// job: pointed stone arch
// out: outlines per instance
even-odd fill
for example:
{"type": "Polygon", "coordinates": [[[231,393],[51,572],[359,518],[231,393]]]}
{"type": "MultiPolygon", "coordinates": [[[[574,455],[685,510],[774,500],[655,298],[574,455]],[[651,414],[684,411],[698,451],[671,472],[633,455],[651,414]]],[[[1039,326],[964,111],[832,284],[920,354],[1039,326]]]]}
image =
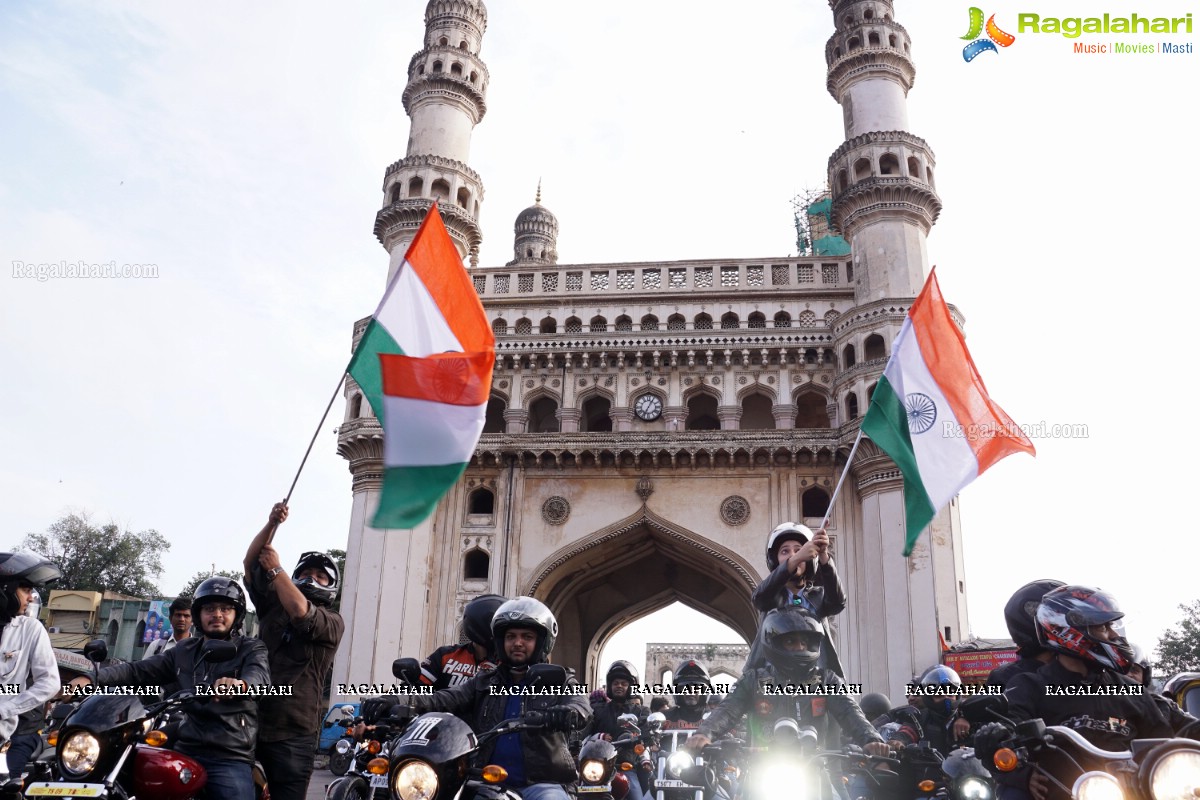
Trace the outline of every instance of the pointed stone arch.
{"type": "Polygon", "coordinates": [[[625,624],[677,601],[722,622],[751,642],[757,628],[758,616],[749,599],[759,580],[754,568],[733,550],[658,515],[644,506],[629,516],[556,550],[534,568],[523,592],[538,598],[550,607],[559,622],[559,635],[552,661],[576,669],[580,675],[597,675],[599,653],[608,640],[625,624]],[[642,569],[636,581],[619,579],[634,562],[642,569]]]}

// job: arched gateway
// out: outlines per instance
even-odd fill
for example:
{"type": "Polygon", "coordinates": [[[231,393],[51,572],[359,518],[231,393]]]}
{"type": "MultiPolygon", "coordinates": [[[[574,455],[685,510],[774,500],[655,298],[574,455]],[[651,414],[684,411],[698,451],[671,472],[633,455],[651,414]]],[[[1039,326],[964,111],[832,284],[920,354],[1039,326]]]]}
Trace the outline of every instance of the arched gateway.
{"type": "MultiPolygon", "coordinates": [[[[435,198],[496,336],[496,359],[484,435],[462,479],[417,530],[382,532],[369,527],[382,476],[380,426],[351,379],[337,445],[353,476],[353,500],[342,610],[348,628],[334,666],[334,684],[389,681],[396,656],[422,656],[457,638],[462,606],[478,593],[535,594],[554,609],[562,627],[554,657],[594,683],[598,650],[621,624],[677,600],[721,620],[750,640],[757,620],[748,596],[762,576],[764,536],[780,521],[820,522],[896,337],[927,272],[926,238],[942,207],[933,187],[934,155],[926,142],[908,131],[906,96],[915,76],[908,37],[894,19],[891,0],[831,0],[834,34],[826,48],[826,86],[844,110],[844,141],[826,162],[832,194],[798,208],[799,255],[635,263],[558,263],[558,219],[537,199],[517,217],[512,262],[479,266],[481,177],[467,165],[472,130],[485,116],[488,72],[480,56],[488,11],[480,0],[427,5],[424,48],[412,59],[403,101],[412,121],[406,154],[387,169],[374,233],[390,256],[388,278],[395,274],[422,219],[435,198]],[[440,68],[449,40],[458,41],[449,74],[440,68]],[[860,42],[878,40],[865,61],[860,42]]],[[[833,630],[849,680],[899,698],[908,679],[940,658],[940,640],[959,641],[968,632],[958,511],[954,502],[936,517],[908,560],[902,557],[905,516],[901,475],[887,457],[865,441],[831,510],[830,533],[849,603],[833,630]]],[[[693,641],[688,631],[661,631],[656,641],[693,641]]],[[[638,225],[654,225],[653,213],[634,215],[638,225]]],[[[717,209],[710,224],[734,224],[717,209]]]]}

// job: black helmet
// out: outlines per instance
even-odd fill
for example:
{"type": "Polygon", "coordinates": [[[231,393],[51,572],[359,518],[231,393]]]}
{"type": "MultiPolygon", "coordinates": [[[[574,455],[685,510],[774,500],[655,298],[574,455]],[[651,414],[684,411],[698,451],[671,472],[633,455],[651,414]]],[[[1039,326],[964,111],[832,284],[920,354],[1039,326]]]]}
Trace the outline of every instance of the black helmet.
{"type": "Polygon", "coordinates": [[[193,618],[197,627],[203,632],[200,613],[203,605],[217,601],[227,602],[235,606],[236,610],[234,622],[230,633],[238,633],[246,611],[245,595],[239,583],[233,579],[223,576],[214,576],[205,580],[197,587],[191,607],[193,618]]]}
{"type": "Polygon", "coordinates": [[[880,692],[874,692],[864,695],[859,701],[859,706],[868,721],[872,721],[884,715],[891,709],[891,701],[887,696],[880,692]]]}
{"type": "Polygon", "coordinates": [[[761,633],[764,655],[780,677],[795,681],[807,681],[815,675],[820,659],[824,630],[820,622],[800,606],[789,606],[772,610],[764,619],[761,628],[761,633]],[[789,647],[789,643],[794,645],[797,637],[802,645],[789,647]]]}
{"type": "Polygon", "coordinates": [[[1125,673],[1132,662],[1133,652],[1123,634],[1124,630],[1121,620],[1124,615],[1113,596],[1097,588],[1072,585],[1052,590],[1044,595],[1038,607],[1036,620],[1038,643],[1045,649],[1081,659],[1092,667],[1125,673]],[[1112,624],[1118,635],[1115,640],[1106,642],[1088,635],[1089,627],[1112,624]]]}
{"type": "Polygon", "coordinates": [[[292,581],[306,598],[315,605],[330,606],[337,597],[339,586],[340,574],[335,562],[328,554],[317,551],[310,551],[301,555],[292,574],[292,581]],[[329,586],[324,586],[310,578],[300,578],[300,572],[313,567],[323,570],[330,578],[329,586]]]}
{"type": "Polygon", "coordinates": [[[630,694],[632,694],[632,687],[639,683],[639,678],[637,670],[631,662],[624,660],[619,660],[612,663],[607,670],[605,678],[605,688],[607,693],[610,698],[612,697],[612,682],[616,679],[623,679],[627,681],[631,687],[630,694]]]}
{"type": "Polygon", "coordinates": [[[491,622],[491,628],[496,652],[501,659],[507,662],[503,644],[505,633],[509,628],[523,628],[535,630],[537,634],[537,647],[530,664],[545,662],[552,650],[557,636],[558,624],[554,616],[547,606],[533,597],[520,596],[503,602],[496,611],[491,622]]]}
{"type": "MultiPolygon", "coordinates": [[[[949,686],[962,687],[961,678],[955,670],[947,666],[935,665],[925,672],[920,681],[921,686],[949,686]]],[[[959,695],[950,694],[946,695],[923,695],[921,699],[926,708],[947,716],[954,710],[960,699],[959,695]]]]}
{"type": "MultiPolygon", "coordinates": [[[[779,566],[778,551],[783,542],[793,540],[805,544],[813,538],[813,531],[805,525],[789,521],[779,525],[769,534],[766,546],[766,562],[770,571],[774,570],[779,566]]],[[[815,570],[814,565],[808,572],[810,576],[815,570]]]]}
{"type": "MultiPolygon", "coordinates": [[[[676,687],[706,687],[711,690],[711,680],[707,669],[697,661],[689,659],[681,663],[675,671],[673,677],[673,682],[676,687]]],[[[697,689],[697,693],[676,693],[674,697],[676,707],[695,707],[704,705],[704,697],[707,691],[697,689]]]]}
{"type": "Polygon", "coordinates": [[[1030,657],[1042,652],[1042,648],[1038,643],[1035,627],[1037,608],[1044,594],[1065,585],[1062,581],[1047,579],[1031,582],[1018,589],[1007,602],[1004,609],[1004,615],[1010,636],[1023,656],[1030,657]]]}
{"type": "Polygon", "coordinates": [[[41,588],[62,578],[62,571],[58,566],[37,554],[29,551],[14,553],[0,553],[0,620],[7,621],[16,616],[20,610],[20,600],[17,595],[17,590],[23,583],[36,588],[41,588]]]}
{"type": "Polygon", "coordinates": [[[505,602],[506,598],[495,594],[485,594],[476,597],[465,605],[461,626],[463,635],[468,641],[485,648],[490,652],[493,650],[494,644],[491,628],[493,618],[497,609],[505,602]]]}
{"type": "Polygon", "coordinates": [[[1133,656],[1131,660],[1133,665],[1138,666],[1141,670],[1141,685],[1147,689],[1151,688],[1152,680],[1152,663],[1146,651],[1137,644],[1131,645],[1133,656]]]}

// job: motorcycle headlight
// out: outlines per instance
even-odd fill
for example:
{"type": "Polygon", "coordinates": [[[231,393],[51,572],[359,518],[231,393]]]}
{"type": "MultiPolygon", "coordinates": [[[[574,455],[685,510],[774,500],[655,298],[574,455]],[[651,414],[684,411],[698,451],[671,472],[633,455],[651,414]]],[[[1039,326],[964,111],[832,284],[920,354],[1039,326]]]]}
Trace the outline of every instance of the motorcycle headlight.
{"type": "Polygon", "coordinates": [[[1072,800],[1123,800],[1123,794],[1116,778],[1106,772],[1085,772],[1076,781],[1072,789],[1072,800]]]}
{"type": "Polygon", "coordinates": [[[1155,763],[1150,773],[1148,783],[1153,800],[1194,800],[1197,796],[1196,791],[1200,786],[1200,751],[1189,749],[1180,749],[1165,754],[1155,763]]]}
{"type": "Polygon", "coordinates": [[[682,751],[676,751],[669,756],[667,763],[667,770],[674,778],[680,778],[683,772],[693,766],[694,760],[689,753],[682,751]]]}
{"type": "Polygon", "coordinates": [[[421,761],[408,761],[399,768],[393,775],[392,786],[393,792],[402,800],[430,800],[437,794],[438,786],[438,778],[436,773],[430,765],[421,761]]]}
{"type": "Polygon", "coordinates": [[[352,745],[346,740],[342,739],[337,741],[335,745],[335,749],[339,754],[344,755],[350,751],[352,745]]]}
{"type": "Polygon", "coordinates": [[[789,761],[776,759],[762,764],[753,771],[752,781],[757,783],[759,796],[768,797],[778,793],[781,787],[788,787],[793,791],[798,791],[803,796],[803,788],[807,785],[803,768],[798,764],[789,761]]]}
{"type": "Polygon", "coordinates": [[[605,771],[604,767],[604,763],[598,760],[590,759],[583,762],[581,773],[583,778],[590,782],[598,782],[602,780],[605,771]]]}
{"type": "Polygon", "coordinates": [[[977,777],[968,777],[963,779],[959,785],[959,795],[962,800],[990,800],[992,793],[991,789],[987,782],[977,777]]]}
{"type": "Polygon", "coordinates": [[[100,743],[94,735],[86,731],[77,731],[69,736],[65,741],[60,751],[60,761],[63,771],[74,777],[81,776],[91,771],[95,767],[100,755],[100,743]]]}

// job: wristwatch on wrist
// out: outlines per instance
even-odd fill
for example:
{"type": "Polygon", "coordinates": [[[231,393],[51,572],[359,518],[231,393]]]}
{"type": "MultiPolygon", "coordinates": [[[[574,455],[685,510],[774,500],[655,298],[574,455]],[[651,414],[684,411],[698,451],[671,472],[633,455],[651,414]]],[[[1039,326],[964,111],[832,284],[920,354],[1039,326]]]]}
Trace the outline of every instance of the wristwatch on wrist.
{"type": "Polygon", "coordinates": [[[272,582],[281,574],[286,571],[281,567],[277,566],[278,567],[273,568],[268,572],[266,577],[268,582],[272,582]]]}

